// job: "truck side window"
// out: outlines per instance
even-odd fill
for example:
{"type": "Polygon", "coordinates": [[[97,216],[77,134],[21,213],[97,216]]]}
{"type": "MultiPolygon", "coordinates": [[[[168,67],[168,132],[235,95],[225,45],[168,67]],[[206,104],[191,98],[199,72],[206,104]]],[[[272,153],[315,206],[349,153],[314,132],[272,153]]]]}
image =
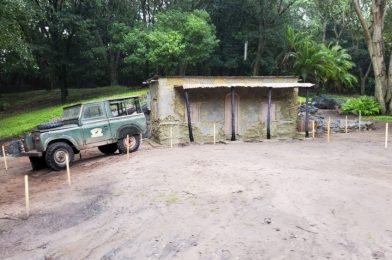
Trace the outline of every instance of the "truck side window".
{"type": "Polygon", "coordinates": [[[140,113],[140,107],[134,98],[130,98],[132,99],[127,99],[120,101],[115,101],[110,103],[110,108],[112,116],[115,117],[130,115],[140,113]]]}
{"type": "Polygon", "coordinates": [[[127,114],[130,115],[137,113],[135,102],[135,100],[133,99],[128,99],[130,100],[125,100],[125,103],[127,114]]]}
{"type": "Polygon", "coordinates": [[[95,104],[97,105],[90,105],[85,107],[84,110],[83,115],[83,119],[88,120],[88,119],[92,119],[102,117],[104,116],[103,111],[103,110],[100,104],[95,104]]]}

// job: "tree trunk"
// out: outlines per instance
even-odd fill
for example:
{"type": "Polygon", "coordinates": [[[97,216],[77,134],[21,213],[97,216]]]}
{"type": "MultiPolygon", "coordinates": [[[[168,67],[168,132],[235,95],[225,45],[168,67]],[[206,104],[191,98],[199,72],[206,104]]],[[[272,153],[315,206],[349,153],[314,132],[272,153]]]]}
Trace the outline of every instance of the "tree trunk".
{"type": "Polygon", "coordinates": [[[380,104],[381,108],[381,111],[384,115],[387,111],[387,104],[389,104],[389,97],[387,83],[388,85],[388,77],[385,64],[384,57],[383,34],[384,24],[384,20],[387,8],[387,0],[373,0],[372,9],[372,32],[368,29],[371,27],[367,24],[366,20],[363,15],[359,4],[359,0],[352,0],[354,7],[356,13],[363,29],[370,57],[372,62],[375,80],[375,93],[374,95],[376,99],[380,104]]]}
{"type": "Polygon", "coordinates": [[[326,44],[327,32],[327,23],[326,19],[323,23],[323,40],[322,40],[324,44],[326,44]]]}
{"type": "Polygon", "coordinates": [[[261,32],[259,32],[258,43],[257,51],[256,53],[255,62],[253,68],[253,76],[258,76],[260,71],[261,58],[261,54],[263,45],[263,37],[261,32]]]}
{"type": "Polygon", "coordinates": [[[374,70],[375,74],[375,84],[376,82],[375,91],[375,96],[378,101],[381,105],[382,114],[386,112],[386,84],[387,76],[384,58],[383,39],[384,16],[384,12],[382,12],[381,8],[378,4],[379,0],[373,0],[373,31],[372,40],[367,43],[371,46],[372,51],[370,52],[374,70]]]}
{"type": "Polygon", "coordinates": [[[364,75],[363,72],[361,68],[360,67],[359,73],[360,71],[360,93],[361,95],[365,95],[365,92],[366,84],[370,71],[372,67],[372,62],[370,62],[366,71],[364,75]]]}
{"type": "Polygon", "coordinates": [[[61,70],[61,77],[62,81],[61,88],[61,101],[64,102],[65,102],[67,97],[68,97],[68,87],[67,74],[67,70],[66,65],[62,65],[61,70]]]}
{"type": "Polygon", "coordinates": [[[110,56],[109,70],[110,78],[110,85],[117,85],[118,83],[118,73],[119,61],[121,52],[119,50],[114,53],[111,53],[110,56]]]}
{"type": "Polygon", "coordinates": [[[392,110],[392,54],[391,52],[390,57],[389,63],[388,78],[387,82],[388,92],[387,99],[389,102],[389,111],[391,114],[392,110]]]}
{"type": "Polygon", "coordinates": [[[185,76],[186,74],[187,64],[181,64],[179,70],[179,72],[180,76],[185,76]]]}

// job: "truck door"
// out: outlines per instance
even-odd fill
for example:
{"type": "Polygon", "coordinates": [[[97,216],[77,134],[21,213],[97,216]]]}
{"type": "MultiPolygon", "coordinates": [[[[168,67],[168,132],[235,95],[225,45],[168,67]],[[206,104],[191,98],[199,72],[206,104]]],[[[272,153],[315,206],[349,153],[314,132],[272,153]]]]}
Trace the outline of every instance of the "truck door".
{"type": "Polygon", "coordinates": [[[109,124],[103,104],[104,103],[93,103],[89,104],[83,105],[82,120],[82,125],[84,141],[86,145],[94,143],[109,141],[111,138],[111,134],[109,124]]]}

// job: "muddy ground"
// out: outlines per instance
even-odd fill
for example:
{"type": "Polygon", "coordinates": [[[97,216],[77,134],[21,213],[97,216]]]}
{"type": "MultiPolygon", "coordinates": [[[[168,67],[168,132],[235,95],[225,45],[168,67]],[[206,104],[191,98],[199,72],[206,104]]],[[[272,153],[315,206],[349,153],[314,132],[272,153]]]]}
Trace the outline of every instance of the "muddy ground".
{"type": "Polygon", "coordinates": [[[172,148],[152,148],[145,144],[127,160],[125,155],[103,156],[94,150],[83,153],[84,160],[78,160],[72,168],[72,188],[67,187],[66,173],[46,170],[31,172],[27,158],[10,159],[10,171],[0,170],[0,246],[1,258],[25,259],[80,259],[84,258],[97,259],[302,259],[392,259],[392,149],[384,150],[384,134],[381,130],[370,132],[332,135],[331,144],[326,144],[326,139],[273,141],[258,143],[236,143],[213,145],[196,145],[172,148]],[[30,196],[31,216],[24,220],[24,193],[23,174],[30,174],[30,196]]]}

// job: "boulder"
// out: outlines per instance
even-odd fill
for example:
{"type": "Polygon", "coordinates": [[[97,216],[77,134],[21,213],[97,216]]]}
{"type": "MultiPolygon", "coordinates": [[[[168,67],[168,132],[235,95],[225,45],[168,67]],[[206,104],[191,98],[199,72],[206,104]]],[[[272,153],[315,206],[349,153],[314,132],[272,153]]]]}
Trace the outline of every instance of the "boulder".
{"type": "MultiPolygon", "coordinates": [[[[21,145],[20,141],[16,139],[13,139],[3,144],[5,147],[6,154],[9,156],[20,156],[21,151],[20,150],[21,145]]],[[[3,156],[2,151],[0,146],[0,155],[3,156]]]]}
{"type": "MultiPolygon", "coordinates": [[[[314,114],[317,113],[318,109],[318,108],[309,103],[308,106],[309,112],[310,114],[314,114]]],[[[306,105],[304,104],[300,105],[297,108],[298,113],[305,113],[306,111],[306,105]]]]}
{"type": "Polygon", "coordinates": [[[326,95],[319,95],[321,96],[316,96],[312,98],[312,105],[318,108],[319,109],[337,109],[339,106],[345,102],[345,100],[326,95]]]}

